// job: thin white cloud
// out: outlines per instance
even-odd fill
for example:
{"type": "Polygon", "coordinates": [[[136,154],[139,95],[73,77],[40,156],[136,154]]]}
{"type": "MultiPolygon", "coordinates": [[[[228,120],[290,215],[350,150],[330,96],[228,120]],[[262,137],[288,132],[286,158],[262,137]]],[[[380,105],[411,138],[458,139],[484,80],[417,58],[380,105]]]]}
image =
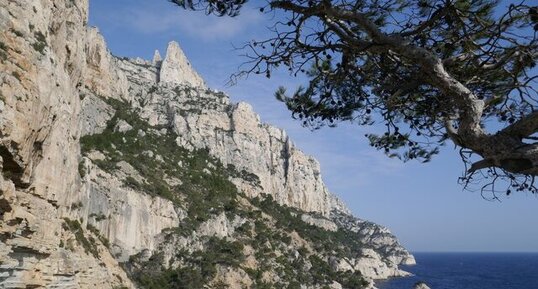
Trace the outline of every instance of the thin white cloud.
{"type": "Polygon", "coordinates": [[[254,25],[258,25],[263,19],[262,14],[252,9],[244,9],[240,16],[232,18],[230,17],[224,17],[208,16],[201,12],[186,11],[178,7],[170,6],[165,3],[153,5],[145,4],[141,6],[133,7],[126,7],[119,11],[110,11],[110,15],[101,15],[101,17],[106,17],[111,24],[121,29],[133,29],[144,34],[157,34],[168,33],[178,31],[193,37],[207,41],[224,40],[238,35],[254,25]]]}
{"type": "Polygon", "coordinates": [[[194,36],[198,36],[205,40],[224,39],[230,38],[240,34],[250,26],[255,25],[261,21],[262,19],[259,13],[257,13],[252,10],[246,10],[239,16],[234,18],[226,17],[222,17],[206,16],[202,14],[194,14],[196,13],[187,14],[183,13],[183,16],[180,21],[181,25],[180,30],[181,30],[194,36]]]}

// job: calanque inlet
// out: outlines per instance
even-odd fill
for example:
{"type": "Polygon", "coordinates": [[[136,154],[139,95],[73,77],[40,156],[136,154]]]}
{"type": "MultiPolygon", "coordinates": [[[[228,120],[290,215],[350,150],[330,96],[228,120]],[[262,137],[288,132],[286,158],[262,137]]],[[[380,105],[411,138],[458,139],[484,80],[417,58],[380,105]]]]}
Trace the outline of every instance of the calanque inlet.
{"type": "Polygon", "coordinates": [[[300,151],[281,129],[262,123],[248,103],[232,103],[226,94],[208,88],[193,68],[176,42],[170,42],[163,60],[157,51],[153,60],[119,58],[111,55],[97,28],[88,27],[88,0],[56,0],[52,1],[0,0],[0,259],[0,288],[333,288],[374,288],[375,280],[408,275],[397,266],[415,264],[414,258],[385,227],[354,217],[323,183],[318,162],[300,151]]]}

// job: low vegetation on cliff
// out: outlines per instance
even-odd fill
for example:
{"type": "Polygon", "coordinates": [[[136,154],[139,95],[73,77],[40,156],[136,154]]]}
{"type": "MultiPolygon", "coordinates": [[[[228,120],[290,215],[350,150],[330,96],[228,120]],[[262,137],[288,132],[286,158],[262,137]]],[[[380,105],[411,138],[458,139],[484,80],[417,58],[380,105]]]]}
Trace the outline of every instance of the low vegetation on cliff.
{"type": "MultiPolygon", "coordinates": [[[[102,133],[81,137],[82,154],[87,155],[95,151],[101,152],[106,158],[91,160],[102,170],[114,174],[120,162],[126,162],[136,169],[138,176],[128,176],[123,180],[125,186],[142,193],[169,199],[179,208],[186,211],[187,215],[177,227],[162,232],[167,245],[175,243],[174,252],[168,252],[162,246],[148,258],[138,255],[132,256],[124,265],[141,286],[148,289],[171,288],[201,288],[209,285],[213,288],[226,288],[226,275],[235,272],[244,279],[236,281],[250,284],[251,288],[301,288],[301,284],[312,286],[328,286],[337,281],[346,288],[362,288],[368,284],[358,271],[339,271],[332,262],[344,258],[351,259],[359,257],[361,249],[366,247],[356,233],[340,229],[332,231],[307,223],[300,218],[304,213],[297,209],[277,204],[269,194],[254,198],[248,198],[236,188],[229,178],[247,175],[231,166],[224,166],[204,150],[188,150],[177,145],[174,134],[164,127],[153,127],[139,117],[128,104],[116,100],[106,99],[116,112],[102,133]],[[225,236],[206,235],[197,237],[200,225],[211,222],[222,213],[224,218],[233,224],[225,236]],[[128,131],[120,132],[116,127],[120,120],[127,122],[131,127],[128,131]],[[180,244],[182,239],[187,243],[195,241],[201,245],[196,250],[180,244]]],[[[69,227],[77,228],[78,221],[65,222],[69,227]]],[[[255,182],[255,174],[244,177],[255,182]]]]}

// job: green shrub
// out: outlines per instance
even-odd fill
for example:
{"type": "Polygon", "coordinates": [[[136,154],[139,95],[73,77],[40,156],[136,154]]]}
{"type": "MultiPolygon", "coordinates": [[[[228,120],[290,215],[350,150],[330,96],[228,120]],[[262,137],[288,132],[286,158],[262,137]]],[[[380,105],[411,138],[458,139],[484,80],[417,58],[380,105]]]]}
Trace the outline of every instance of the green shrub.
{"type": "Polygon", "coordinates": [[[83,161],[81,161],[80,163],[79,161],[78,167],[78,171],[81,178],[84,178],[87,172],[86,173],[86,168],[83,161]]]}
{"type": "Polygon", "coordinates": [[[13,32],[16,36],[20,37],[23,37],[24,35],[23,33],[19,31],[12,28],[11,30],[10,28],[11,32],[13,32]]]}
{"type": "Polygon", "coordinates": [[[106,237],[102,236],[99,230],[94,226],[88,223],[86,228],[96,236],[98,237],[98,238],[104,246],[108,248],[110,247],[110,243],[108,239],[106,237]]]}
{"type": "Polygon", "coordinates": [[[71,204],[70,208],[73,210],[75,210],[83,207],[83,204],[80,200],[79,202],[75,202],[71,204]]]}
{"type": "MultiPolygon", "coordinates": [[[[119,168],[115,165],[122,160],[134,167],[145,181],[141,182],[129,176],[124,181],[125,185],[137,191],[169,199],[177,206],[186,210],[187,216],[177,227],[162,232],[170,236],[174,234],[189,235],[202,223],[223,212],[231,219],[238,215],[248,220],[235,231],[234,242],[213,237],[205,239],[204,250],[194,252],[178,251],[174,257],[174,264],[181,264],[175,269],[164,269],[158,255],[151,256],[150,261],[139,263],[139,258],[131,257],[129,263],[136,264],[133,276],[142,288],[158,289],[163,288],[202,288],[209,286],[216,275],[218,266],[241,268],[244,260],[243,247],[247,244],[253,247],[260,268],[269,268],[277,273],[281,280],[277,283],[267,283],[262,281],[263,270],[244,269],[254,281],[252,288],[296,288],[300,284],[323,286],[333,281],[350,285],[345,288],[359,288],[364,281],[359,274],[334,272],[323,258],[314,256],[314,252],[325,258],[329,256],[352,256],[362,246],[356,233],[341,230],[333,232],[308,224],[300,219],[304,212],[277,204],[270,196],[250,200],[251,204],[260,209],[243,208],[239,205],[238,196],[243,196],[229,179],[239,177],[259,186],[259,177],[244,171],[239,171],[232,165],[225,167],[205,150],[190,151],[177,145],[175,141],[176,135],[170,132],[164,134],[155,132],[163,127],[152,127],[125,103],[111,99],[104,100],[117,111],[101,134],[81,137],[81,152],[86,154],[93,150],[101,151],[107,157],[103,160],[94,160],[95,164],[104,170],[112,173],[119,168]],[[295,231],[313,246],[312,252],[303,247],[298,249],[299,257],[292,257],[290,234],[295,231]],[[134,129],[124,133],[115,132],[113,128],[119,120],[126,120],[134,129]],[[148,150],[163,157],[164,163],[142,153],[148,150]],[[181,185],[173,186],[166,182],[164,176],[181,180],[181,185]],[[308,263],[314,263],[316,268],[306,270],[308,263]],[[277,249],[285,254],[279,257],[274,253],[277,249]],[[264,215],[269,215],[275,224],[266,220],[264,215]],[[138,129],[146,132],[144,136],[138,136],[138,129]]],[[[192,93],[187,88],[176,93],[192,93]]]]}
{"type": "Polygon", "coordinates": [[[21,75],[16,71],[13,71],[12,73],[12,77],[13,75],[20,83],[21,79],[21,75]]]}
{"type": "Polygon", "coordinates": [[[0,59],[4,61],[7,60],[7,55],[8,57],[7,50],[8,49],[4,42],[0,41],[0,59]]]}
{"type": "Polygon", "coordinates": [[[62,225],[63,229],[67,231],[71,231],[75,236],[75,238],[79,244],[83,247],[85,252],[88,254],[92,254],[95,258],[99,258],[98,250],[94,240],[91,236],[88,238],[85,237],[81,224],[78,220],[71,220],[67,218],[64,218],[64,222],[62,225]]]}
{"type": "Polygon", "coordinates": [[[131,177],[124,179],[124,184],[136,190],[168,199],[187,209],[189,218],[184,221],[191,223],[188,227],[194,226],[221,212],[233,213],[237,205],[236,198],[239,193],[236,187],[229,181],[230,175],[239,173],[228,170],[217,160],[209,155],[208,150],[196,150],[191,152],[177,145],[175,141],[176,136],[171,133],[159,135],[153,132],[159,127],[152,127],[139,117],[127,104],[117,100],[108,99],[104,100],[117,111],[101,134],[88,135],[81,138],[81,150],[83,154],[96,150],[103,152],[107,158],[103,160],[94,160],[95,164],[105,171],[112,172],[117,169],[116,164],[120,161],[129,162],[145,180],[142,184],[131,177]],[[133,126],[133,130],[123,133],[114,132],[114,127],[121,118],[133,126]],[[182,184],[176,187],[170,185],[163,179],[164,175],[180,179],[182,184]],[[146,150],[150,150],[163,157],[164,163],[148,156],[141,153],[146,150]],[[147,132],[144,136],[138,136],[138,129],[147,132]],[[183,163],[183,168],[178,168],[178,162],[183,163]],[[209,175],[203,171],[208,169],[212,170],[209,175]],[[185,198],[179,198],[180,194],[185,198]],[[182,199],[187,200],[186,204],[182,199]]]}
{"type": "Polygon", "coordinates": [[[47,46],[47,43],[45,35],[40,31],[36,31],[35,30],[34,35],[36,39],[36,42],[33,43],[32,46],[37,52],[39,52],[44,55],[44,51],[47,46]]]}

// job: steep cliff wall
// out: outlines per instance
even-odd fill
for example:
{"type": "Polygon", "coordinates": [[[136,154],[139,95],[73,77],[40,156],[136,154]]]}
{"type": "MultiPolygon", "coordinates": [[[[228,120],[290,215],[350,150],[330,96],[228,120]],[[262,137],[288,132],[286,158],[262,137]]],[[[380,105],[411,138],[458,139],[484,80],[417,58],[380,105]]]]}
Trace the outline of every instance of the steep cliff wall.
{"type": "Polygon", "coordinates": [[[200,77],[193,71],[175,75],[175,82],[168,81],[162,82],[162,74],[173,75],[168,70],[167,60],[182,67],[190,67],[183,57],[178,58],[174,56],[184,54],[176,43],[172,42],[168,47],[167,56],[160,67],[149,62],[122,60],[119,66],[128,74],[133,106],[140,108],[140,115],[148,120],[149,124],[171,127],[178,136],[177,140],[178,144],[195,149],[208,149],[211,155],[216,156],[225,164],[233,164],[240,170],[245,170],[256,175],[260,181],[259,186],[250,186],[238,179],[236,183],[251,196],[257,196],[262,193],[271,194],[277,202],[307,211],[318,212],[327,215],[334,209],[346,211],[345,207],[330,193],[322,182],[319,164],[315,159],[302,153],[292,142],[283,130],[260,122],[260,118],[248,103],[231,104],[228,95],[202,87],[189,85],[201,81],[191,81],[200,77]]]}
{"type": "Polygon", "coordinates": [[[214,285],[223,282],[234,288],[266,285],[293,287],[293,279],[303,275],[308,289],[323,284],[348,287],[375,278],[404,275],[396,265],[414,263],[413,258],[386,228],[354,218],[344,206],[323,184],[318,162],[296,148],[284,131],[261,122],[251,106],[245,103],[232,104],[225,94],[206,88],[203,80],[191,66],[177,43],[171,43],[163,61],[157,53],[153,61],[114,58],[108,51],[104,40],[96,28],[87,27],[87,0],[31,1],[0,0],[0,204],[0,288],[91,288],[135,287],[131,280],[135,279],[137,286],[160,288],[147,280],[164,280],[200,270],[204,284],[214,285]],[[236,261],[203,265],[198,261],[217,257],[206,254],[213,251],[236,261]]]}
{"type": "Polygon", "coordinates": [[[105,248],[97,243],[92,249],[99,258],[85,252],[88,250],[73,240],[87,240],[94,237],[76,228],[75,222],[67,223],[62,212],[72,204],[72,196],[80,190],[80,182],[77,170],[79,163],[79,138],[80,92],[83,87],[98,82],[88,78],[87,37],[87,1],[13,1],[1,0],[0,5],[0,164],[1,169],[0,184],[0,288],[55,287],[94,287],[103,288],[124,282],[129,285],[128,278],[105,248]]]}

